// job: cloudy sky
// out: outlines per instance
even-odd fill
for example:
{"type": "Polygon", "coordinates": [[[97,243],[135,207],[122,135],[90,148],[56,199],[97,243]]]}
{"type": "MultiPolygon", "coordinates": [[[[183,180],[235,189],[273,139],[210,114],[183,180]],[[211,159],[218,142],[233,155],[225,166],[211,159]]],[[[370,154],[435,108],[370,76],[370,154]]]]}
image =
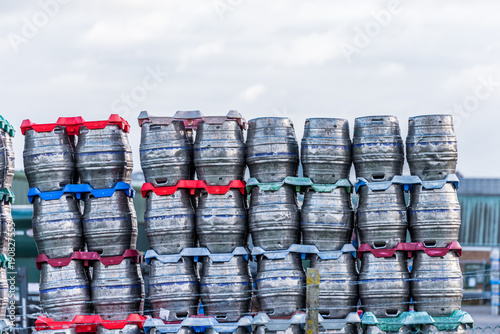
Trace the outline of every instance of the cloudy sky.
{"type": "MultiPolygon", "coordinates": [[[[294,122],[298,140],[302,137],[304,120],[309,117],[346,117],[353,126],[355,117],[388,113],[398,117],[405,137],[408,117],[422,114],[453,113],[459,144],[459,171],[467,177],[499,177],[500,109],[500,3],[496,1],[419,1],[397,0],[386,1],[210,0],[131,1],[125,0],[51,0],[29,1],[4,0],[0,2],[0,79],[1,114],[19,129],[22,120],[28,118],[37,123],[52,123],[60,116],[82,116],[87,120],[105,119],[112,113],[119,113],[133,125],[130,137],[136,169],[140,168],[139,156],[140,131],[136,119],[140,109],[158,115],[171,115],[177,110],[199,109],[206,115],[220,115],[237,108],[247,119],[264,116],[289,116],[294,122]]],[[[18,130],[15,141],[18,170],[22,168],[23,137],[18,130]]]]}

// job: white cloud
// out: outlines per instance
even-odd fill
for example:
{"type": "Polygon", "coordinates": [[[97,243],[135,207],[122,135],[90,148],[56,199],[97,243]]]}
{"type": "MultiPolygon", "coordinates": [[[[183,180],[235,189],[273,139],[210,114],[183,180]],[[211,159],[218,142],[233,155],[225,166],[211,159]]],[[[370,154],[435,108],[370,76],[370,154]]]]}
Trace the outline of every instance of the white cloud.
{"type": "MultiPolygon", "coordinates": [[[[145,67],[159,65],[173,74],[142,102],[141,107],[159,115],[170,115],[180,109],[199,109],[208,115],[237,108],[247,119],[273,114],[274,109],[286,111],[300,129],[306,117],[340,117],[349,119],[352,128],[354,117],[378,113],[393,113],[404,125],[408,117],[423,113],[440,113],[473,92],[479,75],[493,74],[494,80],[500,80],[500,48],[493,35],[500,27],[498,18],[499,2],[491,0],[473,2],[445,0],[438,6],[430,0],[415,1],[399,0],[406,6],[351,63],[347,64],[338,46],[341,41],[352,41],[355,29],[374,19],[371,12],[388,8],[387,0],[332,1],[264,0],[243,1],[221,21],[209,0],[147,0],[70,1],[52,21],[16,56],[6,38],[8,33],[21,31],[24,17],[30,18],[39,9],[38,2],[0,1],[0,63],[2,102],[2,115],[18,127],[23,118],[32,118],[34,122],[54,121],[60,115],[80,115],[89,120],[106,118],[111,112],[110,104],[118,96],[140,82],[145,67]]],[[[500,176],[499,159],[482,161],[474,157],[496,152],[495,143],[500,141],[500,131],[488,131],[489,139],[477,147],[477,133],[500,122],[500,93],[494,93],[461,128],[459,169],[467,176],[500,176]]],[[[141,135],[133,116],[128,117],[133,129],[129,139],[133,148],[136,170],[140,169],[138,150],[141,135]]],[[[23,136],[15,136],[18,168],[22,168],[23,136]]],[[[140,111],[131,110],[130,115],[135,115],[140,111]]]]}
{"type": "Polygon", "coordinates": [[[81,42],[85,45],[89,46],[120,47],[132,47],[137,44],[157,39],[160,32],[170,26],[166,17],[160,13],[153,13],[142,17],[131,18],[126,20],[118,18],[108,18],[98,21],[87,31],[83,34],[81,42]]]}
{"type": "Polygon", "coordinates": [[[340,54],[338,46],[339,41],[336,35],[332,32],[322,34],[314,33],[305,36],[301,36],[293,40],[290,47],[287,51],[286,62],[290,65],[320,65],[340,54]]]}
{"type": "Polygon", "coordinates": [[[404,73],[405,69],[404,65],[400,63],[391,62],[389,63],[385,63],[380,66],[380,73],[383,75],[396,75],[404,73]]]}
{"type": "Polygon", "coordinates": [[[259,84],[256,84],[244,90],[240,95],[242,98],[248,102],[250,102],[254,101],[258,98],[264,93],[266,89],[263,85],[259,84]]]}

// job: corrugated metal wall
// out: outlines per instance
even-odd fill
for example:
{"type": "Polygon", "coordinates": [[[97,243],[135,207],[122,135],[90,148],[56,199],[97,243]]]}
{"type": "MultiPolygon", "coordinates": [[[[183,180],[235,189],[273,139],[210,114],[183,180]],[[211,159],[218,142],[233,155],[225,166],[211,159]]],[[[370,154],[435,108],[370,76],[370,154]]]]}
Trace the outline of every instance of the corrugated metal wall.
{"type": "Polygon", "coordinates": [[[496,246],[500,245],[500,196],[463,195],[459,195],[459,199],[461,207],[461,213],[462,223],[460,231],[459,241],[462,246],[496,246]]]}
{"type": "Polygon", "coordinates": [[[25,176],[24,172],[20,171],[16,171],[12,186],[12,189],[15,195],[15,205],[25,205],[30,204],[27,197],[28,192],[29,188],[26,176],[25,176]]]}

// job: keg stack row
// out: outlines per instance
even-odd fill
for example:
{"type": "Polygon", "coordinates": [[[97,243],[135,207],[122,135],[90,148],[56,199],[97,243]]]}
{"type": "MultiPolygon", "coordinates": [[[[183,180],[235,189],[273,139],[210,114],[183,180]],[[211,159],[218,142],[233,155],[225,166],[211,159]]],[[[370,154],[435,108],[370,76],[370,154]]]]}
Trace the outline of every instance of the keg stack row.
{"type": "Polygon", "coordinates": [[[457,147],[451,115],[429,115],[410,118],[406,146],[407,158],[412,176],[403,178],[404,147],[397,118],[389,116],[364,117],[356,119],[353,142],[353,160],[356,172],[359,201],[356,215],[358,236],[360,245],[358,252],[361,262],[359,273],[359,291],[363,312],[369,312],[381,322],[388,318],[394,318],[409,310],[410,297],[413,301],[414,311],[425,312],[433,317],[450,317],[454,311],[460,310],[462,295],[462,278],[459,262],[460,248],[457,241],[460,224],[460,208],[456,192],[458,181],[454,176],[457,160],[457,147]],[[412,250],[413,260],[411,274],[408,269],[408,250],[412,250]],[[405,200],[405,189],[410,191],[410,203],[408,209],[405,200]],[[408,228],[412,243],[405,244],[408,228]]]}
{"type": "MultiPolygon", "coordinates": [[[[249,121],[246,146],[244,140],[245,120],[233,110],[226,117],[204,117],[197,112],[179,112],[173,117],[155,117],[143,112],[139,117],[141,132],[141,162],[146,182],[141,190],[147,202],[145,217],[146,231],[151,248],[146,254],[146,261],[150,263],[149,298],[153,308],[153,316],[160,321],[151,326],[159,330],[165,325],[160,318],[168,322],[181,320],[197,313],[199,299],[206,315],[212,316],[223,325],[234,325],[240,330],[247,330],[241,323],[250,312],[252,296],[252,282],[248,267],[247,236],[251,232],[254,256],[257,260],[257,274],[255,284],[256,301],[251,310],[266,312],[269,316],[265,321],[254,318],[256,328],[263,331],[276,325],[277,318],[292,317],[294,313],[305,310],[305,278],[301,258],[301,249],[289,250],[300,243],[300,214],[297,201],[297,187],[294,183],[304,181],[297,178],[299,159],[298,147],[292,123],[286,118],[261,118],[249,121]],[[245,165],[249,166],[251,178],[246,188],[251,196],[247,218],[243,182],[245,165]],[[193,261],[196,257],[200,258],[199,281],[193,261]],[[198,179],[192,181],[194,175],[193,167],[198,179]]],[[[324,292],[322,296],[324,319],[344,319],[356,310],[357,292],[354,247],[344,247],[351,241],[353,226],[353,212],[350,199],[350,184],[347,180],[351,163],[351,145],[347,120],[316,119],[307,123],[306,128],[310,133],[302,152],[309,160],[306,168],[316,184],[310,180],[302,218],[308,222],[303,227],[304,238],[316,249],[316,253],[330,253],[331,261],[319,255],[311,259],[312,265],[322,268],[324,292]],[[331,132],[330,126],[337,128],[327,143],[322,142],[331,132]]],[[[300,326],[293,324],[292,329],[300,332],[300,326]]],[[[193,318],[185,320],[192,324],[193,318]]]]}
{"type": "Polygon", "coordinates": [[[28,120],[23,121],[21,128],[25,138],[25,145],[23,154],[25,170],[30,189],[28,197],[33,205],[33,232],[38,251],[37,265],[40,270],[40,302],[44,314],[56,321],[71,321],[78,316],[91,316],[94,312],[105,320],[125,320],[129,315],[142,312],[144,294],[142,277],[139,265],[142,258],[136,249],[137,223],[133,200],[134,191],[131,186],[132,156],[127,136],[130,126],[126,121],[117,115],[112,115],[108,120],[88,122],[79,117],[59,118],[55,124],[36,124],[28,120]]]}
{"type": "MultiPolygon", "coordinates": [[[[302,244],[316,246],[317,254],[309,254],[310,266],[320,270],[320,313],[324,319],[345,319],[351,312],[355,312],[358,299],[356,280],[356,263],[352,253],[353,249],[345,246],[351,242],[353,229],[353,212],[351,204],[349,174],[351,163],[351,145],[348,122],[342,119],[326,119],[318,118],[306,120],[301,148],[302,162],[305,179],[298,179],[299,151],[293,125],[288,118],[260,118],[249,121],[247,143],[247,162],[251,178],[248,183],[251,187],[249,211],[249,225],[254,246],[253,253],[259,248],[264,254],[256,256],[258,265],[256,291],[261,310],[272,316],[291,316],[295,311],[305,311],[305,276],[302,265],[300,247],[295,247],[300,244],[302,235],[302,244]],[[300,188],[304,191],[302,210],[298,211],[297,186],[302,180],[311,185],[300,188]],[[294,247],[300,251],[290,251],[294,247]]],[[[346,331],[356,330],[349,325],[346,331]]]]}
{"type": "Polygon", "coordinates": [[[11,205],[15,199],[12,190],[12,182],[14,177],[15,167],[15,162],[12,141],[15,134],[15,130],[11,124],[0,115],[0,319],[2,323],[6,316],[6,312],[8,304],[8,298],[7,267],[14,270],[14,263],[11,259],[14,254],[14,248],[11,243],[14,237],[14,224],[11,212],[11,205]]]}
{"type": "Polygon", "coordinates": [[[172,321],[178,321],[197,313],[200,299],[205,314],[223,322],[236,322],[249,314],[252,296],[252,283],[249,269],[247,245],[248,231],[246,200],[244,195],[245,149],[244,137],[245,121],[238,112],[232,111],[225,117],[204,116],[198,112],[179,112],[173,117],[153,117],[144,112],[138,117],[141,128],[141,143],[140,148],[141,164],[146,182],[142,189],[143,195],[146,199],[145,227],[151,250],[146,253],[146,260],[150,265],[149,288],[149,300],[153,309],[153,317],[172,321]],[[199,255],[199,277],[195,259],[199,255]],[[193,143],[193,130],[197,134],[193,143]],[[196,172],[197,180],[192,180],[196,172]]]}

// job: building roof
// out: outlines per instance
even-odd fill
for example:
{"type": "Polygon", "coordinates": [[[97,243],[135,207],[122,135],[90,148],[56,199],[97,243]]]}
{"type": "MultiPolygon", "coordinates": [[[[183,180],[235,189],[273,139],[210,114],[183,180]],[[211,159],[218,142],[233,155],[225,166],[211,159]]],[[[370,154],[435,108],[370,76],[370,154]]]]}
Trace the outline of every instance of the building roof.
{"type": "Polygon", "coordinates": [[[464,178],[459,175],[460,183],[458,193],[460,195],[489,195],[500,196],[500,178],[464,178]]]}

